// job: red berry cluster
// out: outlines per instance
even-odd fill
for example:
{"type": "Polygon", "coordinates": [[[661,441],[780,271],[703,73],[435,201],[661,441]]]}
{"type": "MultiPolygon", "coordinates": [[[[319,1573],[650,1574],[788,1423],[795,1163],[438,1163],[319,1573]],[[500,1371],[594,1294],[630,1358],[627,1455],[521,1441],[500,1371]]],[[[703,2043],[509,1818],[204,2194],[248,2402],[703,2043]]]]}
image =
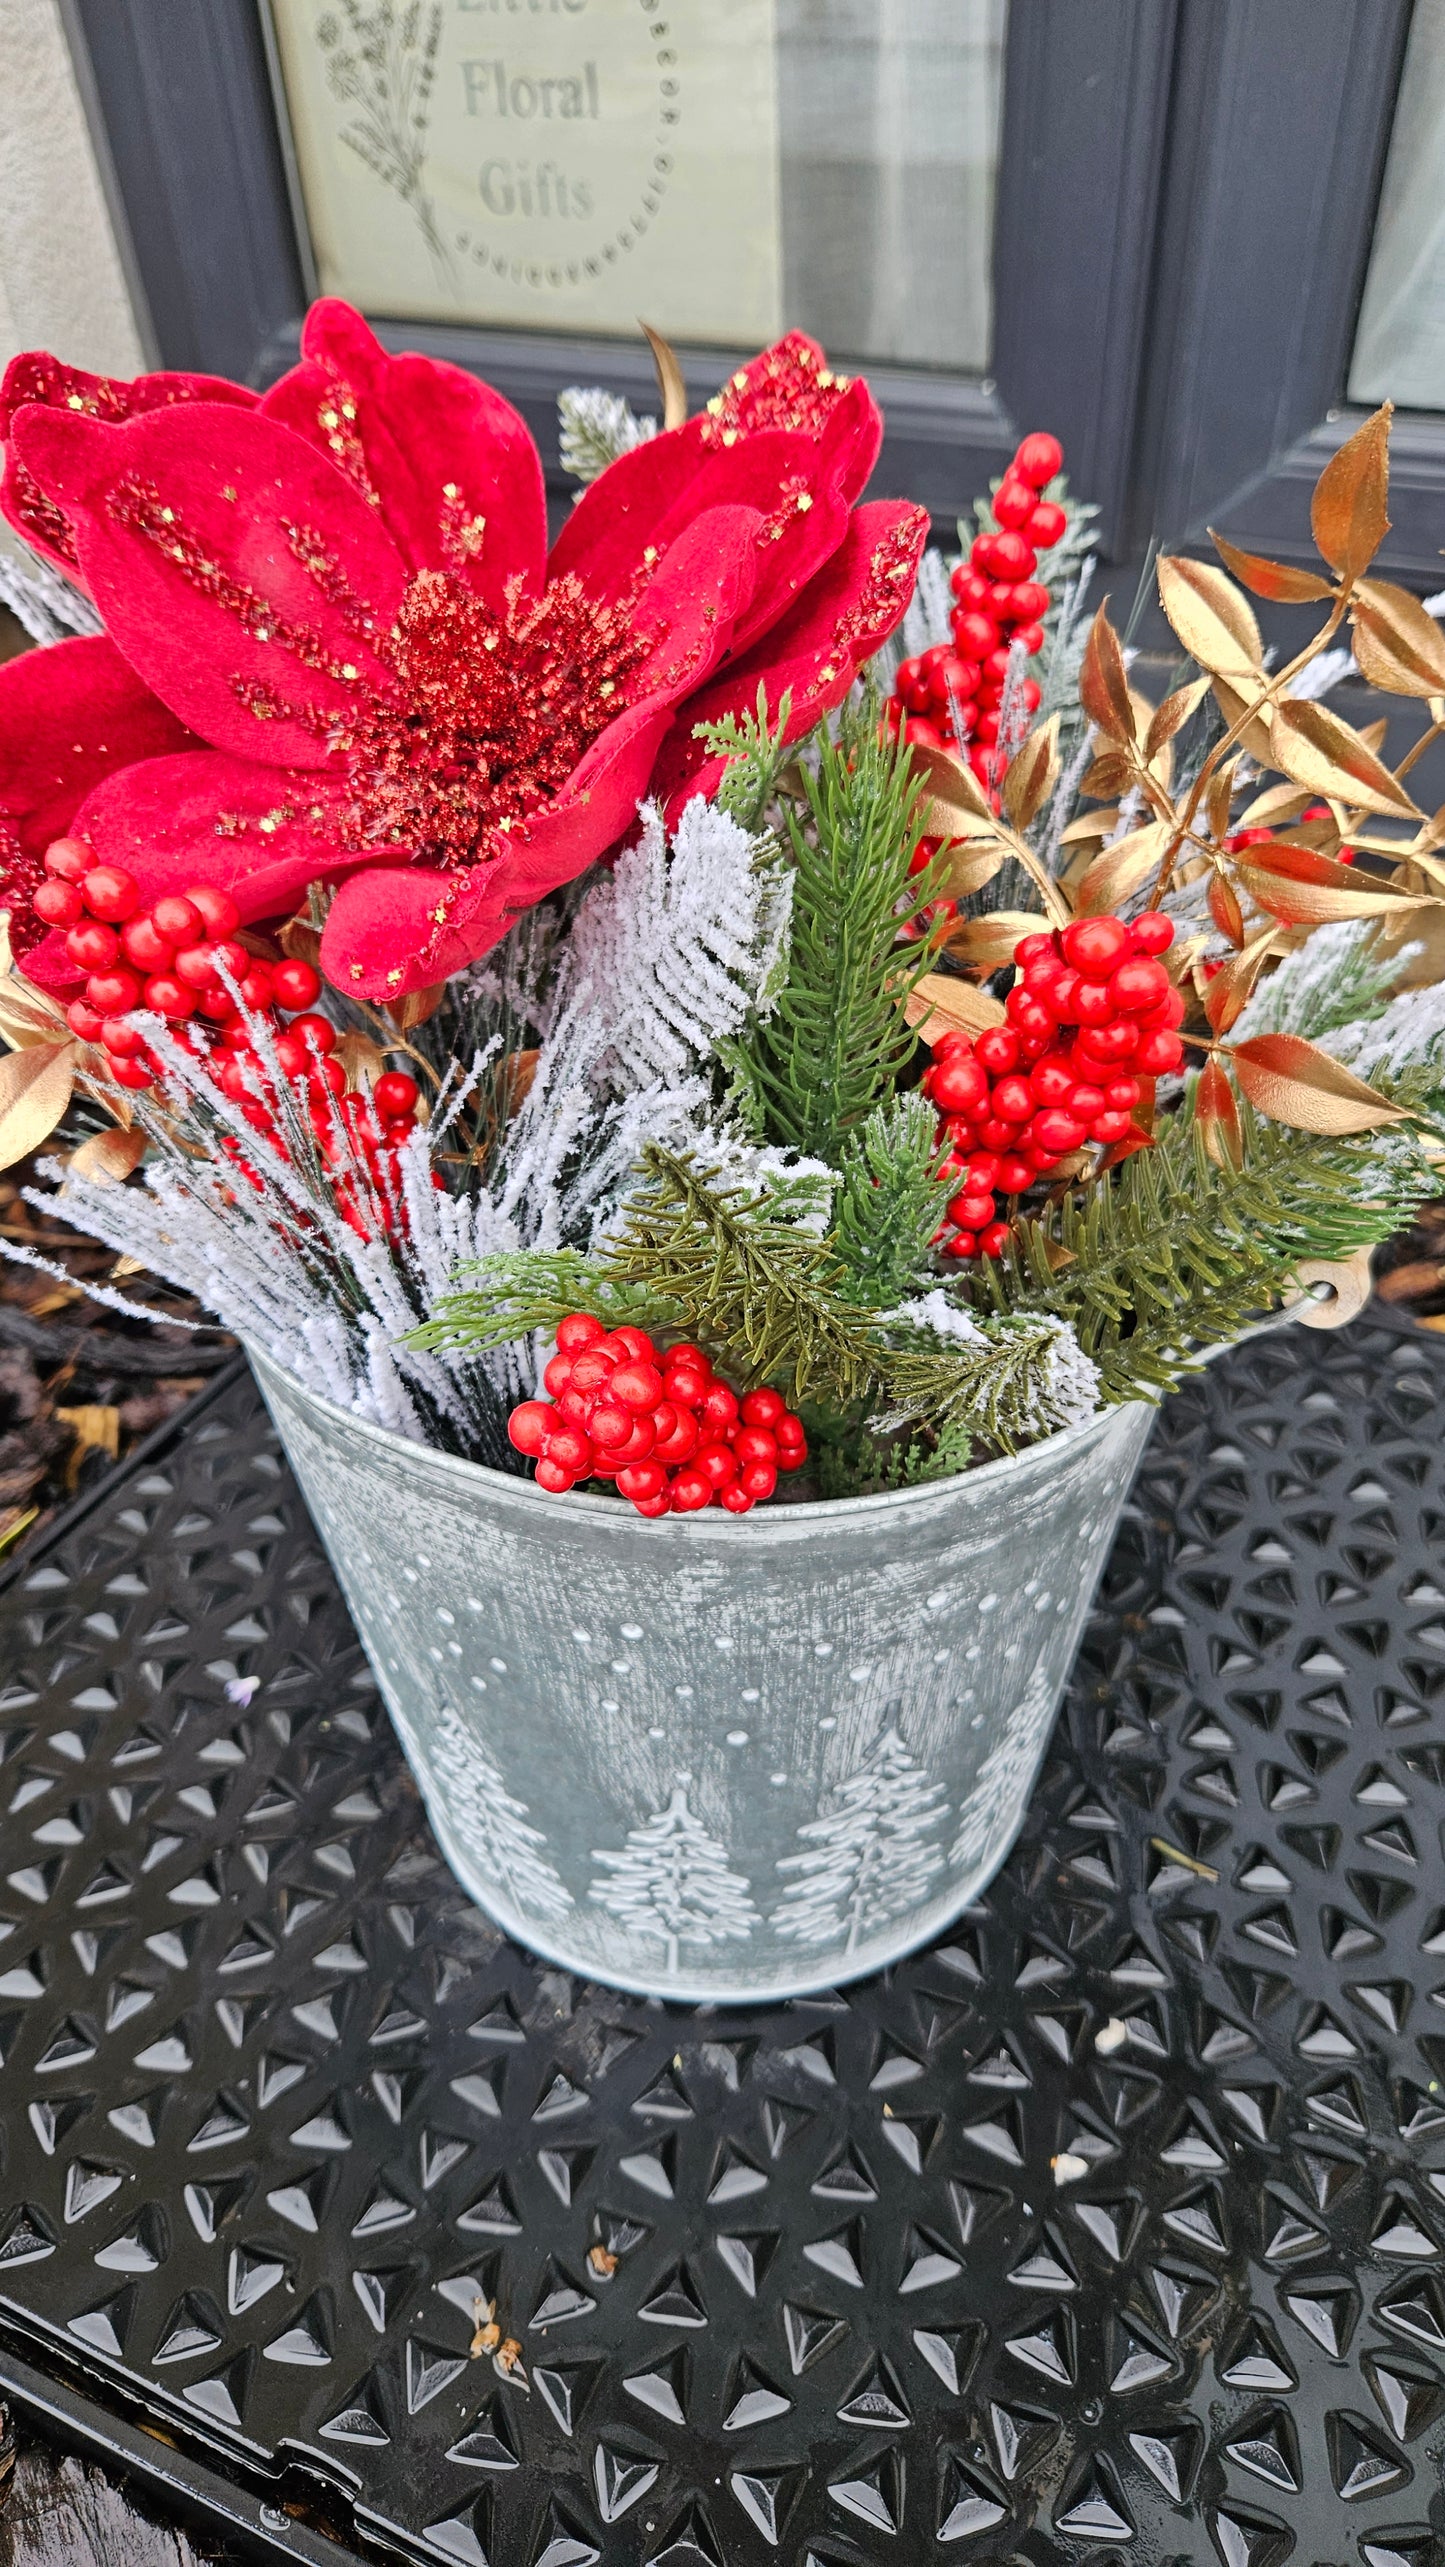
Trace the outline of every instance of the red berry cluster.
{"type": "MultiPolygon", "coordinates": [[[[87,973],[85,993],[66,1010],[72,1032],[102,1049],[109,1077],[128,1090],[150,1089],[162,1068],[135,1017],[153,1010],[205,1064],[208,1077],[254,1129],[285,1154],[275,1079],[257,1044],[264,1026],[282,1074],[305,1093],[309,1121],[324,1159],[334,1172],[341,1217],[364,1238],[371,1232],[354,1173],[355,1158],[365,1165],[392,1229],[400,1218],[395,1156],[414,1127],[419,1090],[410,1075],[387,1071],[367,1092],[348,1093],[334,1025],[314,1008],[322,986],[314,967],[303,959],[260,960],[238,939],[239,913],[230,895],[202,884],[143,910],[136,878],[122,868],[96,864],[84,841],[64,837],[52,843],[31,905],[48,926],[65,929],[69,958],[87,973]],[[210,1039],[198,1045],[192,1019],[210,1039]]],[[[228,1135],[221,1147],[254,1184],[240,1141],[228,1135]]]]}
{"type": "MultiPolygon", "coordinates": [[[[993,508],[999,532],[980,534],[950,579],[956,603],[951,619],[953,644],[936,646],[900,665],[894,694],[885,708],[885,722],[909,741],[942,747],[954,740],[986,788],[993,786],[1000,709],[1012,643],[1021,642],[1030,657],[1042,648],[1050,591],[1035,577],[1038,554],[1059,542],[1067,523],[1064,508],[1039,494],[1062,467],[1063,449],[1055,437],[1039,431],[1024,437],[994,497],[993,508]]],[[[1041,692],[1034,678],[1024,678],[1020,702],[1030,714],[1037,709],[1041,692]]]]}
{"type": "Polygon", "coordinates": [[[1018,1195],[1088,1141],[1113,1146],[1127,1140],[1145,1081],[1180,1067],[1184,1051],[1176,1030],[1186,1010],[1160,959],[1173,940],[1173,923],[1159,912],[1146,912],[1128,924],[1111,915],[1076,919],[1060,932],[1030,934],[1014,950],[1020,975],[1004,1004],[1008,1022],[972,1038],[952,1031],[940,1038],[922,1088],[941,1113],[940,1136],[952,1145],[943,1176],[955,1185],[938,1238],[946,1257],[998,1256],[1009,1237],[995,1194],[1018,1195]]]}
{"type": "MultiPolygon", "coordinates": [[[[33,892],[33,910],[48,925],[66,930],[67,955],[87,976],[84,994],[66,1010],[71,1030],[82,1040],[103,1048],[109,1075],[121,1086],[140,1091],[154,1084],[157,1066],[135,1017],[141,1009],[157,1013],[177,1028],[198,1017],[224,1046],[244,1031],[244,1011],[222,978],[228,972],[248,1010],[276,1021],[276,1008],[309,1009],[320,992],[319,978],[306,962],[260,963],[237,938],[239,911],[229,895],[206,884],[162,899],[144,912],[136,879],[124,868],[96,863],[91,849],[79,839],[59,838],[45,852],[46,879],[33,892]]],[[[325,1049],[335,1043],[335,1033],[325,1019],[304,1019],[319,1029],[325,1049]]]]}
{"type": "Polygon", "coordinates": [[[542,1377],[550,1399],[524,1401],[512,1411],[507,1429],[514,1448],[535,1460],[537,1485],[561,1494],[583,1479],[610,1479],[644,1517],[699,1511],[714,1502],[739,1515],[773,1495],[779,1471],[796,1471],[808,1456],[803,1426],[774,1389],[758,1389],[741,1397],[715,1375],[707,1357],[693,1344],[679,1344],[661,1352],[644,1331],[627,1325],[608,1333],[597,1318],[581,1313],[565,1317],[557,1331],[557,1349],[542,1377]]]}

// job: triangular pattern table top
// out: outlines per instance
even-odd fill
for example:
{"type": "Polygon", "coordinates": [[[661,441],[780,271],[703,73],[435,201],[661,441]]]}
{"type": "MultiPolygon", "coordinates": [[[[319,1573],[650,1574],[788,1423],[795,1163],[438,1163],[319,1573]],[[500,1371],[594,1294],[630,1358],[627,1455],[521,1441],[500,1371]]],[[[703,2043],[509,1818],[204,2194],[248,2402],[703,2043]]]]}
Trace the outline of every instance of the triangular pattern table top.
{"type": "Polygon", "coordinates": [[[941,1943],[876,1982],[770,2010],[665,2008],[576,1983],[500,1941],[442,1867],[337,1590],[248,1375],[226,1378],[9,1575],[0,1597],[0,2384],[46,2381],[79,2431],[157,2425],[153,2472],[221,2519],[230,2486],[281,2551],[320,2557],[327,2540],[456,2567],[871,2567],[881,2561],[1437,2565],[1445,2550],[1445,1346],[1373,1314],[1337,1336],[1288,1328],[1248,1341],[1166,1405],[1115,1552],[1022,1839],[988,1897],[941,1943]],[[492,2303],[513,2367],[472,2345],[492,2303]]]}

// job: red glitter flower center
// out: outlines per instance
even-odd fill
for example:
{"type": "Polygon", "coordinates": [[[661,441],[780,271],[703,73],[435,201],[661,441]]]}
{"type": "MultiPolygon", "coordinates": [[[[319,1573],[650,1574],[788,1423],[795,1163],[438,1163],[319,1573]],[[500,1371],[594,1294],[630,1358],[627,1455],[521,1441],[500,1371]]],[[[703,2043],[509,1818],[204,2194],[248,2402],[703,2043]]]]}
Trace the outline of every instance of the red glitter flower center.
{"type": "Polygon", "coordinates": [[[394,698],[369,698],[331,737],[351,770],[351,793],[340,827],[345,844],[362,851],[394,843],[430,862],[456,869],[502,853],[507,830],[556,796],[584,754],[627,702],[627,680],[653,648],[653,637],[639,637],[625,608],[593,602],[575,577],[564,577],[535,599],[515,581],[499,616],[448,571],[424,570],[413,577],[385,649],[398,681],[394,698]]]}

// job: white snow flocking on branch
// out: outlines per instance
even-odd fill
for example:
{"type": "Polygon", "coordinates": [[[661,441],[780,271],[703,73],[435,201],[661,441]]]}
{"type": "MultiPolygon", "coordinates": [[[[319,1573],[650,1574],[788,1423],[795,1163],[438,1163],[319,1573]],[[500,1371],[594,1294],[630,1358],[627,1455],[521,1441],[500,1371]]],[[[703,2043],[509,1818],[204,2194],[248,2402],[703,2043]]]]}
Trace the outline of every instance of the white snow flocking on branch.
{"type": "Polygon", "coordinates": [[[670,849],[656,808],[644,811],[641,837],[582,901],[553,980],[551,932],[528,921],[460,994],[476,1021],[500,1010],[515,1026],[550,1017],[531,1091],[514,1120],[489,1181],[472,1169],[461,1192],[437,1186],[433,1174],[455,1118],[493,1063],[504,1038],[493,1032],[465,1075],[451,1069],[426,1127],[417,1128],[388,1167],[370,1173],[333,1101],[326,1163],[299,1091],[281,1069],[272,1028],[246,1010],[249,1030],[277,1104],[279,1139],[257,1133],[159,1017],[140,1020],[164,1070],[165,1100],[138,1097],[135,1111],[154,1148],[138,1183],[120,1184],[61,1171],[61,1206],[81,1227],[198,1298],[220,1321],[334,1403],[416,1440],[456,1441],[467,1451],[499,1432],[498,1407],[524,1387],[525,1348],[474,1355],[420,1351],[402,1343],[477,1258],[526,1246],[584,1245],[615,1217],[649,1139],[692,1151],[725,1181],[770,1193],[804,1227],[826,1228],[833,1178],[824,1167],[714,1129],[716,1052],[755,1013],[767,1013],[788,937],[792,873],[724,813],[696,798],[685,810],[670,849]],[[361,1229],[342,1217],[348,1194],[361,1229]]]}
{"type": "Polygon", "coordinates": [[[0,550],[0,603],[9,608],[35,643],[47,646],[75,636],[93,637],[103,633],[102,620],[88,598],[39,555],[27,550],[24,561],[0,550]]]}
{"type": "Polygon", "coordinates": [[[1037,1414],[1028,1431],[1042,1438],[1067,1427],[1084,1424],[1098,1412],[1100,1372],[1081,1347],[1071,1323],[1052,1315],[1036,1313],[996,1324],[995,1330],[984,1329],[939,1286],[888,1314],[885,1325],[906,1324],[948,1342],[997,1346],[1003,1329],[1024,1328],[1035,1335],[1047,1332],[1051,1339],[1039,1377],[1037,1414]]]}
{"type": "Polygon", "coordinates": [[[659,433],[655,417],[635,415],[625,399],[599,388],[568,387],[558,395],[560,459],[564,469],[585,483],[596,479],[612,462],[659,433]]]}
{"type": "Polygon", "coordinates": [[[1321,1036],[1322,1047],[1367,1079],[1400,1075],[1410,1069],[1429,1066],[1439,1073],[1445,1063],[1445,983],[1437,983],[1398,995],[1374,1020],[1347,1024],[1321,1036]]]}
{"type": "Polygon", "coordinates": [[[724,812],[697,796],[686,805],[669,848],[657,806],[645,806],[641,837],[596,884],[578,912],[563,956],[551,1016],[529,1094],[514,1121],[501,1154],[497,1201],[531,1247],[586,1244],[610,1219],[646,1141],[686,1148],[710,1122],[716,1056],[752,1015],[768,1014],[788,940],[793,874],[724,812]]]}

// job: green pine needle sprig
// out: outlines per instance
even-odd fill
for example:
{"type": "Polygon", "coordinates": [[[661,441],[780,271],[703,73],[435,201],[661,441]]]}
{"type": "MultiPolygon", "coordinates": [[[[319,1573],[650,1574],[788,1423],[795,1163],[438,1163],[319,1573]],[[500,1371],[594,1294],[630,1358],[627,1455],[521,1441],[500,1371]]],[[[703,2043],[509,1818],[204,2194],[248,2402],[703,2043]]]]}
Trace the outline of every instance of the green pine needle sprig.
{"type": "Polygon", "coordinates": [[[749,1049],[750,1079],[768,1139],[838,1167],[848,1137],[893,1090],[916,1046],[902,1002],[935,957],[927,935],[910,945],[899,940],[939,890],[932,868],[910,877],[909,865],[918,841],[921,789],[904,746],[879,739],[875,706],[845,718],[837,742],[823,741],[815,771],[801,770],[802,805],[789,801],[787,823],[795,879],[789,969],[772,1014],[755,1028],[749,1049]]]}
{"type": "Polygon", "coordinates": [[[1218,1166],[1207,1154],[1199,1126],[1187,1106],[1161,1123],[1154,1148],[1136,1153],[1105,1181],[1069,1194],[1040,1217],[1022,1221],[1004,1258],[982,1270],[975,1288],[980,1308],[1051,1315],[1070,1322],[1085,1353],[1099,1368],[1105,1402],[1163,1393],[1194,1367],[1197,1350],[1224,1343],[1277,1305],[1302,1259],[1337,1261],[1390,1236],[1439,1185],[1417,1144],[1400,1134],[1323,1139],[1241,1111],[1243,1158],[1240,1168],[1218,1166]]]}
{"type": "Polygon", "coordinates": [[[779,1216],[769,1201],[719,1184],[682,1155],[649,1144],[623,1226],[594,1254],[497,1253],[466,1269],[472,1285],[441,1300],[432,1319],[406,1342],[433,1349],[481,1351],[557,1325],[571,1311],[587,1310],[614,1327],[625,1318],[662,1336],[695,1338],[740,1390],[769,1382],[797,1405],[811,1399],[839,1420],[886,1431],[915,1426],[957,1452],[964,1440],[1005,1452],[1048,1431],[1061,1338],[1051,1314],[1009,1314],[978,1320],[965,1336],[948,1336],[864,1309],[847,1297],[835,1244],[779,1216]]]}

